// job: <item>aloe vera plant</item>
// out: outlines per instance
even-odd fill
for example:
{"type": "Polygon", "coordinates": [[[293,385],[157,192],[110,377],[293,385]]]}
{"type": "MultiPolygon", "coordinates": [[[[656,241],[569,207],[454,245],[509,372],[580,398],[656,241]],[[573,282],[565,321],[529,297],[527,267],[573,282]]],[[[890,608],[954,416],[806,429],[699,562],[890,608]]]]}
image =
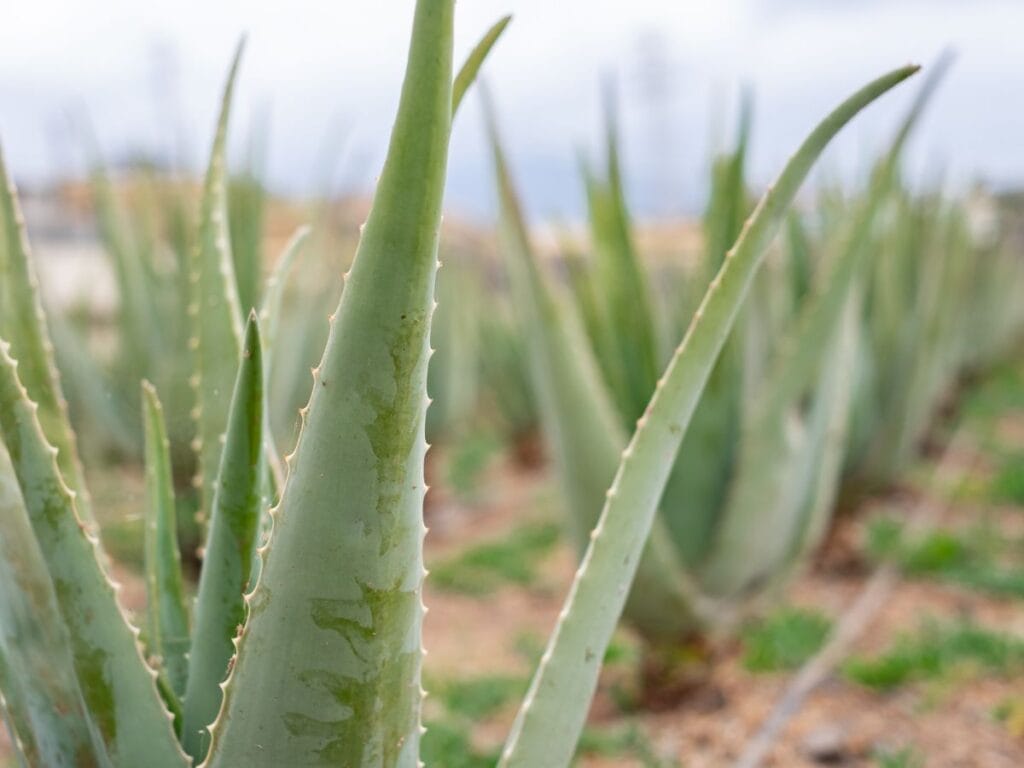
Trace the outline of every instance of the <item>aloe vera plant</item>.
{"type": "MultiPolygon", "coordinates": [[[[672,646],[695,629],[723,628],[777,589],[794,564],[820,537],[838,485],[852,392],[844,382],[853,376],[858,329],[850,318],[858,312],[863,251],[851,246],[807,276],[809,286],[787,314],[772,310],[762,295],[777,288],[777,274],[752,271],[752,294],[717,360],[673,463],[660,500],[661,510],[624,612],[651,644],[672,646]]],[[[660,366],[655,328],[672,326],[651,316],[642,275],[625,208],[613,129],[610,133],[607,181],[587,176],[595,254],[592,276],[573,277],[575,307],[567,306],[534,262],[492,120],[491,126],[513,292],[529,316],[526,336],[546,431],[553,446],[570,511],[570,526],[581,552],[587,547],[597,508],[627,443],[621,425],[645,418],[633,392],[643,391],[643,371],[660,366]],[[642,348],[652,361],[646,367],[622,357],[618,350],[642,348]],[[628,326],[610,319],[629,310],[648,319],[628,326]],[[625,387],[619,373],[629,371],[633,382],[625,387]],[[634,286],[630,297],[622,286],[634,286]]],[[[745,108],[736,151],[716,162],[708,220],[706,254],[697,276],[714,284],[747,205],[742,171],[749,127],[749,108],[745,108]]],[[[657,391],[655,372],[648,385],[647,396],[657,391]]]]}
{"type": "MultiPolygon", "coordinates": [[[[423,521],[426,379],[445,165],[453,111],[505,23],[490,31],[452,83],[453,0],[418,0],[407,72],[384,171],[312,385],[301,433],[273,512],[270,540],[259,543],[270,453],[265,437],[264,363],[257,318],[251,313],[243,333],[226,248],[224,141],[235,59],[203,193],[193,277],[202,479],[209,511],[205,561],[190,628],[173,537],[174,507],[165,430],[155,390],[143,389],[147,466],[147,580],[149,611],[143,651],[115,596],[98,544],[85,520],[72,457],[74,440],[61,408],[41,313],[24,313],[2,327],[11,344],[0,347],[0,433],[10,464],[0,462],[0,503],[5,510],[0,567],[27,577],[0,584],[0,677],[7,717],[24,760],[46,765],[105,766],[413,766],[419,764],[423,521]],[[19,369],[12,352],[44,364],[19,369]],[[54,721],[53,711],[80,714],[54,721]]],[[[758,209],[724,264],[645,414],[619,469],[555,635],[510,737],[502,765],[568,766],[593,690],[599,664],[634,577],[676,449],[771,236],[812,163],[834,134],[864,106],[914,71],[906,67],[874,82],[845,102],[812,133],[758,209]]],[[[3,185],[4,273],[32,289],[31,264],[13,192],[3,185]]]]}

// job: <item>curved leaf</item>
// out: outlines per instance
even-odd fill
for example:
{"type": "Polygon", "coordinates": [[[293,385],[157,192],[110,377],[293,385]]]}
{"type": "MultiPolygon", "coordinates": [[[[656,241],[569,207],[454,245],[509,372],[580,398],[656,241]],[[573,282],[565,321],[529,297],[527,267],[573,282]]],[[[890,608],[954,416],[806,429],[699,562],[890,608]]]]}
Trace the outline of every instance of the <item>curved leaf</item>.
{"type": "Polygon", "coordinates": [[[213,768],[295,765],[416,766],[420,741],[423,501],[425,387],[437,250],[452,105],[451,62],[454,0],[418,0],[406,78],[385,166],[315,381],[280,506],[274,511],[274,528],[258,584],[248,599],[249,613],[212,737],[208,765],[213,768]]]}
{"type": "MultiPolygon", "coordinates": [[[[585,550],[627,439],[592,355],[587,354],[587,345],[577,316],[567,311],[557,300],[533,256],[526,227],[498,137],[493,111],[488,103],[486,111],[501,212],[501,232],[512,291],[523,319],[531,373],[539,401],[542,421],[552,449],[570,511],[571,532],[580,551],[585,550]]],[[[650,640],[676,641],[694,625],[694,605],[682,586],[685,580],[665,532],[651,537],[626,606],[626,615],[650,640]]]]}
{"type": "Polygon", "coordinates": [[[706,382],[731,329],[769,243],[799,187],[826,145],[850,119],[876,98],[918,70],[906,66],[870,83],[843,103],[814,130],[787,165],[774,187],[765,194],[708,290],[683,341],[673,357],[623,458],[603,511],[556,628],[514,724],[499,765],[509,767],[567,766],[571,759],[595,689],[601,661],[615,627],[655,517],[656,510],[676,454],[706,382]]]}
{"type": "Polygon", "coordinates": [[[493,47],[500,38],[511,21],[512,16],[505,16],[492,26],[470,53],[460,69],[453,83],[452,96],[452,111],[453,117],[457,113],[466,93],[478,75],[479,71],[493,47]]]}
{"type": "Polygon", "coordinates": [[[78,510],[84,521],[95,528],[94,519],[74,434],[67,416],[66,402],[61,389],[59,375],[54,363],[54,352],[43,311],[23,219],[12,180],[9,176],[0,149],[0,279],[0,335],[9,341],[12,356],[21,361],[21,375],[31,397],[39,406],[38,418],[47,441],[58,449],[57,462],[65,482],[76,492],[78,510]]]}
{"type": "Polygon", "coordinates": [[[142,384],[143,419],[145,430],[145,469],[147,502],[145,512],[145,570],[148,604],[148,647],[150,655],[156,656],[174,694],[179,698],[183,695],[187,676],[187,656],[189,648],[189,621],[182,576],[178,541],[172,471],[163,410],[155,388],[145,380],[142,384]]]}
{"type": "Polygon", "coordinates": [[[230,243],[227,198],[226,144],[228,123],[235,82],[244,45],[244,39],[237,48],[226,83],[202,194],[198,241],[189,262],[190,299],[189,312],[192,331],[191,344],[195,352],[195,371],[198,467],[198,482],[201,492],[201,515],[208,515],[213,503],[214,485],[219,467],[223,437],[227,424],[231,394],[241,348],[242,320],[230,243]]]}
{"type": "Polygon", "coordinates": [[[78,517],[74,492],[66,487],[55,460],[57,450],[47,443],[36,416],[37,406],[30,401],[16,373],[16,365],[5,343],[0,346],[0,431],[12,461],[32,527],[49,570],[60,610],[70,635],[75,666],[83,697],[113,764],[179,768],[188,764],[176,740],[170,717],[157,692],[154,672],[146,666],[136,640],[136,631],[128,623],[117,602],[114,588],[101,567],[98,544],[78,517]]]}
{"type": "Polygon", "coordinates": [[[234,650],[233,642],[247,615],[243,595],[249,584],[255,542],[262,509],[263,453],[262,449],[263,403],[263,368],[257,319],[252,312],[247,325],[243,352],[233,393],[227,433],[218,476],[196,605],[195,624],[189,657],[188,682],[183,704],[182,741],[186,750],[198,763],[204,756],[209,743],[208,725],[215,719],[222,697],[220,685],[225,679],[234,650]]]}
{"type": "Polygon", "coordinates": [[[0,444],[0,517],[4,521],[0,543],[0,688],[11,726],[21,745],[21,750],[28,764],[71,768],[109,765],[102,743],[97,739],[81,694],[72,657],[71,645],[45,561],[34,536],[10,459],[5,448],[0,444]]]}

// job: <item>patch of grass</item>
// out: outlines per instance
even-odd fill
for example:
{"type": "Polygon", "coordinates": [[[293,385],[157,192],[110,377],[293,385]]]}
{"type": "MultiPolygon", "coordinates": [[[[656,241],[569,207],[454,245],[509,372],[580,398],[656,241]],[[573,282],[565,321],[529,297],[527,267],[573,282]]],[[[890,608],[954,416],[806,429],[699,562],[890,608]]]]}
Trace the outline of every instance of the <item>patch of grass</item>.
{"type": "Polygon", "coordinates": [[[439,699],[449,713],[475,721],[483,720],[501,710],[507,705],[522,698],[528,688],[528,680],[519,677],[509,676],[484,676],[480,677],[439,682],[430,686],[430,694],[439,699]]]}
{"type": "Polygon", "coordinates": [[[614,666],[633,666],[638,662],[640,655],[640,650],[635,640],[623,633],[617,632],[612,638],[606,650],[603,660],[603,666],[606,668],[614,666]]]}
{"type": "Polygon", "coordinates": [[[936,530],[929,533],[903,550],[900,559],[903,570],[912,575],[941,573],[965,567],[976,553],[972,553],[961,538],[948,531],[936,530]]]}
{"type": "Polygon", "coordinates": [[[903,546],[904,534],[904,523],[887,516],[879,516],[870,520],[867,526],[864,546],[868,556],[875,560],[881,560],[890,559],[898,556],[903,546]]]}
{"type": "Polygon", "coordinates": [[[1002,568],[991,565],[965,567],[949,575],[949,579],[966,587],[1005,597],[1024,597],[1024,569],[1016,568],[1002,568]]]}
{"type": "Polygon", "coordinates": [[[427,731],[421,742],[422,759],[427,768],[492,768],[498,760],[498,750],[483,751],[473,744],[472,735],[474,726],[519,701],[527,689],[528,681],[524,678],[494,675],[454,680],[426,680],[426,687],[429,692],[428,702],[434,706],[430,711],[435,713],[427,723],[427,731]]]}
{"type": "Polygon", "coordinates": [[[875,690],[885,691],[913,681],[943,678],[954,669],[967,665],[988,674],[1005,675],[1024,669],[1024,639],[963,623],[950,626],[940,626],[930,622],[914,635],[905,635],[899,638],[889,650],[873,658],[853,658],[844,665],[844,675],[852,681],[875,690]]]}
{"type": "Polygon", "coordinates": [[[815,654],[823,645],[831,628],[831,620],[819,612],[795,608],[788,608],[780,611],[746,630],[742,639],[744,652],[743,663],[747,670],[754,672],[770,672],[795,669],[815,654]]]}
{"type": "Polygon", "coordinates": [[[964,404],[964,413],[968,418],[985,421],[996,419],[1008,411],[1024,409],[1024,371],[1018,362],[1006,365],[994,372],[979,386],[972,389],[964,404]]]}
{"type": "Polygon", "coordinates": [[[483,596],[489,595],[501,586],[508,583],[524,586],[531,586],[536,582],[538,567],[546,555],[552,551],[559,537],[559,526],[551,521],[525,525],[513,531],[504,538],[476,545],[448,559],[434,565],[430,569],[431,583],[439,588],[470,595],[483,596]]]}
{"type": "Polygon", "coordinates": [[[598,728],[589,726],[585,729],[581,737],[577,751],[577,755],[587,755],[611,758],[632,758],[639,761],[646,768],[675,768],[679,764],[675,761],[666,761],[658,757],[645,733],[635,724],[629,723],[623,726],[598,728]]]}
{"type": "Polygon", "coordinates": [[[909,541],[900,522],[887,518],[881,518],[871,522],[868,529],[866,549],[873,559],[894,561],[908,576],[936,578],[968,588],[1008,597],[1024,597],[1024,569],[1017,565],[1000,563],[997,559],[1002,542],[997,534],[983,526],[962,534],[940,530],[931,532],[916,540],[909,541]]]}
{"type": "Polygon", "coordinates": [[[546,647],[546,639],[536,632],[524,631],[517,634],[512,644],[512,648],[518,656],[526,662],[529,668],[535,668],[539,662],[546,647]]]}
{"type": "Polygon", "coordinates": [[[481,477],[490,463],[503,449],[503,441],[493,433],[477,431],[469,434],[454,445],[447,458],[445,470],[445,478],[448,486],[458,497],[471,498],[475,496],[479,488],[481,477]]]}
{"type": "Polygon", "coordinates": [[[462,724],[434,720],[426,723],[426,732],[421,741],[421,758],[426,768],[493,768],[499,757],[498,751],[482,753],[473,747],[469,727],[462,724]]]}
{"type": "Polygon", "coordinates": [[[991,482],[990,493],[991,498],[996,501],[1024,507],[1024,454],[1014,453],[1004,459],[1000,468],[991,482]]]}
{"type": "Polygon", "coordinates": [[[879,749],[873,755],[874,764],[880,768],[923,768],[925,761],[922,755],[912,747],[906,747],[897,750],[879,749]]]}
{"type": "Polygon", "coordinates": [[[890,517],[880,517],[871,521],[867,529],[866,548],[868,555],[875,560],[894,560],[904,572],[914,575],[931,574],[962,566],[971,561],[972,555],[962,538],[944,530],[932,531],[916,541],[908,541],[903,523],[890,517]]]}
{"type": "Polygon", "coordinates": [[[117,562],[139,572],[144,569],[143,522],[141,517],[124,517],[104,524],[100,531],[100,536],[104,550],[117,562]]]}

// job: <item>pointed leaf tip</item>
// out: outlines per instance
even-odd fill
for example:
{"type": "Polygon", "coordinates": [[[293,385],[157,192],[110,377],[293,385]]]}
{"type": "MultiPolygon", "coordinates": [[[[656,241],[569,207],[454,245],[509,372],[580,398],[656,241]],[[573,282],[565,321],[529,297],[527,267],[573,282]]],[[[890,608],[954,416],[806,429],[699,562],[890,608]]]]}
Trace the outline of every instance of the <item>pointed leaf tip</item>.
{"type": "Polygon", "coordinates": [[[452,100],[452,115],[456,114],[469,88],[477,78],[479,71],[490,52],[512,20],[511,14],[502,18],[489,29],[470,53],[454,80],[452,100]]]}

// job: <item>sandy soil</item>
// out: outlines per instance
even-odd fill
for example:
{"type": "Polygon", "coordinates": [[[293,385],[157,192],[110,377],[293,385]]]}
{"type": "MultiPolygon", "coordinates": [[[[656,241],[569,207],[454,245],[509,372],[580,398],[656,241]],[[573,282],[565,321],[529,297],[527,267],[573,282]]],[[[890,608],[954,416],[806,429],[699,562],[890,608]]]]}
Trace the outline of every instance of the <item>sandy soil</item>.
{"type": "MultiPolygon", "coordinates": [[[[834,674],[809,699],[778,741],[766,766],[874,765],[877,750],[896,751],[909,747],[930,766],[999,768],[1024,765],[1024,741],[992,715],[997,706],[1021,693],[1021,680],[977,677],[902,686],[887,694],[873,693],[834,674]]],[[[610,729],[628,723],[639,725],[659,759],[693,768],[731,765],[767,716],[792,676],[788,673],[756,674],[745,671],[737,642],[716,650],[714,663],[702,684],[667,711],[649,714],[620,714],[609,691],[621,681],[605,679],[592,711],[592,725],[610,729]]],[[[515,644],[524,632],[543,637],[551,630],[575,567],[572,554],[562,546],[547,561],[539,587],[526,589],[509,586],[483,599],[451,594],[427,587],[428,616],[425,627],[428,672],[438,677],[468,677],[503,673],[528,675],[530,670],[515,644]]],[[[853,650],[857,653],[877,653],[888,647],[897,636],[914,630],[930,619],[968,618],[985,627],[1024,636],[1024,602],[998,598],[933,581],[902,581],[853,650]]],[[[872,570],[851,551],[862,537],[865,519],[877,508],[908,509],[919,503],[920,492],[906,491],[870,502],[842,522],[829,547],[791,589],[789,603],[837,617],[850,604],[872,570]]],[[[429,539],[428,556],[451,551],[470,531],[473,540],[494,538],[520,524],[532,501],[550,492],[545,477],[504,472],[499,502],[468,510],[437,503],[432,512],[435,519],[451,517],[429,539]]],[[[499,745],[514,712],[508,710],[477,729],[476,742],[482,749],[499,745]]],[[[987,513],[1005,535],[1019,535],[1024,523],[1019,509],[1005,508],[987,513]]],[[[586,768],[651,765],[622,757],[581,759],[586,768]]],[[[946,513],[952,524],[976,519],[979,510],[962,503],[946,513]]]]}
{"type": "MultiPolygon", "coordinates": [[[[992,715],[998,705],[1021,694],[1021,680],[967,674],[951,680],[902,686],[884,695],[853,685],[836,673],[812,695],[776,744],[766,765],[799,767],[829,764],[848,766],[876,765],[875,750],[912,747],[928,766],[1007,768],[1024,765],[1024,738],[992,715]]],[[[777,701],[790,678],[790,673],[754,674],[744,669],[738,642],[714,649],[714,659],[700,683],[662,712],[621,711],[615,688],[633,683],[619,667],[604,675],[591,718],[594,729],[610,731],[626,725],[637,726],[662,766],[683,765],[694,768],[731,765],[777,701]]],[[[426,672],[428,679],[462,679],[492,675],[528,676],[532,670],[521,646],[523,637],[546,638],[554,622],[575,567],[573,553],[562,543],[542,561],[540,578],[531,587],[504,586],[483,598],[442,591],[428,581],[425,600],[430,609],[425,622],[426,672]]],[[[556,498],[551,479],[544,470],[525,470],[501,459],[489,468],[481,496],[470,504],[432,490],[428,505],[427,565],[449,559],[475,543],[497,539],[529,521],[550,519],[556,498]]],[[[902,581],[854,650],[873,653],[888,647],[895,637],[919,627],[925,619],[968,617],[982,625],[1024,636],[1024,604],[932,581],[902,581]]],[[[866,518],[879,509],[911,509],[929,492],[911,489],[868,501],[842,518],[827,548],[792,587],[789,603],[839,617],[872,571],[858,553],[866,518]]],[[[474,746],[485,750],[499,746],[515,711],[512,705],[477,726],[472,735],[474,746]]],[[[122,583],[121,601],[136,613],[144,608],[144,589],[136,572],[116,565],[115,578],[122,583]]],[[[1024,515],[1016,508],[986,508],[985,513],[1007,537],[1024,535],[1024,515]]],[[[578,762],[584,768],[651,766],[655,763],[622,756],[587,756],[578,762]]],[[[952,526],[976,519],[983,510],[977,501],[955,502],[945,517],[952,526]]],[[[1015,414],[998,425],[1003,439],[1024,446],[1024,433],[1015,414]]],[[[427,718],[437,711],[438,703],[428,698],[427,718]]]]}

